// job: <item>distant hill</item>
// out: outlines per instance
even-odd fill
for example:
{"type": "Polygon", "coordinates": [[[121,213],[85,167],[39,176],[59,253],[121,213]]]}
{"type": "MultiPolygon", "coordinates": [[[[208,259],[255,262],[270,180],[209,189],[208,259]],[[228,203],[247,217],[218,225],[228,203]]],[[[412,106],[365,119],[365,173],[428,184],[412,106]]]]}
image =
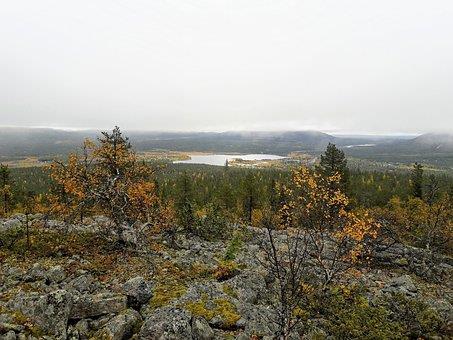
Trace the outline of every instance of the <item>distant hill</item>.
{"type": "MultiPolygon", "coordinates": [[[[328,143],[335,143],[338,147],[343,148],[348,156],[386,162],[411,163],[415,161],[446,166],[451,166],[453,162],[453,134],[437,134],[431,133],[412,138],[373,136],[336,136],[316,131],[240,131],[218,132],[164,132],[124,131],[130,138],[135,148],[139,151],[161,149],[181,151],[194,151],[234,153],[263,153],[285,155],[293,151],[299,151],[318,154],[324,150],[328,143]]],[[[0,159],[17,158],[29,156],[36,156],[44,158],[64,155],[69,152],[77,149],[85,138],[95,139],[101,131],[90,130],[82,131],[72,131],[44,128],[0,128],[0,159]]]]}
{"type": "MultiPolygon", "coordinates": [[[[135,148],[139,150],[162,149],[167,149],[183,151],[237,152],[254,152],[286,154],[291,151],[298,150],[310,151],[323,149],[330,142],[336,142],[337,138],[324,133],[313,131],[279,132],[251,132],[247,131],[241,132],[153,132],[125,131],[125,135],[129,136],[135,148]]],[[[65,154],[79,146],[85,138],[95,138],[99,135],[99,131],[71,131],[43,128],[0,128],[0,157],[19,157],[31,155],[38,156],[56,155],[65,154]]]]}
{"type": "Polygon", "coordinates": [[[81,144],[85,137],[95,137],[98,132],[92,131],[85,131],[81,132],[60,130],[45,128],[20,128],[0,127],[0,157],[7,157],[40,156],[66,154],[81,144]]]}
{"type": "Polygon", "coordinates": [[[441,152],[453,152],[453,133],[451,134],[443,133],[445,134],[427,133],[429,134],[424,134],[413,139],[407,142],[408,146],[418,150],[430,151],[441,152]]]}
{"type": "Polygon", "coordinates": [[[400,163],[412,163],[416,162],[433,165],[441,167],[453,168],[453,134],[444,134],[429,133],[408,139],[388,141],[380,143],[376,143],[374,147],[346,149],[346,153],[350,156],[383,162],[400,163]]]}

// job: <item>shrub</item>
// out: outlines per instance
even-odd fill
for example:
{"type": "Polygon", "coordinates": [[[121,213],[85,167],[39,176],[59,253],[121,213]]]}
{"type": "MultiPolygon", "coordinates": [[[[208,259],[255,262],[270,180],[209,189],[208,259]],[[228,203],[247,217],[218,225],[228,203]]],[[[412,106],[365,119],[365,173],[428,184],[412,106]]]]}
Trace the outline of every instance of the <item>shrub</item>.
{"type": "Polygon", "coordinates": [[[214,269],[213,276],[219,281],[224,281],[229,279],[235,276],[239,271],[239,266],[234,261],[230,261],[220,260],[216,268],[214,269]]]}
{"type": "Polygon", "coordinates": [[[335,287],[330,290],[323,300],[316,300],[322,305],[318,305],[316,309],[328,320],[326,330],[329,334],[341,339],[401,339],[403,336],[403,330],[401,325],[395,320],[391,319],[391,313],[384,306],[372,306],[364,295],[362,291],[345,287],[335,287]]]}
{"type": "Polygon", "coordinates": [[[219,206],[215,204],[210,204],[205,208],[205,213],[199,218],[194,229],[194,234],[195,234],[206,240],[211,241],[219,240],[228,237],[229,233],[228,223],[219,206]]]}
{"type": "Polygon", "coordinates": [[[414,338],[426,337],[430,336],[439,335],[444,332],[444,323],[438,312],[423,302],[418,300],[409,298],[402,294],[396,294],[391,297],[386,299],[386,306],[392,314],[394,319],[400,323],[404,329],[404,333],[407,337],[414,338]]]}
{"type": "Polygon", "coordinates": [[[237,254],[241,249],[243,247],[243,243],[242,236],[239,232],[236,232],[233,237],[230,241],[226,250],[226,252],[224,258],[225,261],[231,261],[235,260],[237,254]]]}

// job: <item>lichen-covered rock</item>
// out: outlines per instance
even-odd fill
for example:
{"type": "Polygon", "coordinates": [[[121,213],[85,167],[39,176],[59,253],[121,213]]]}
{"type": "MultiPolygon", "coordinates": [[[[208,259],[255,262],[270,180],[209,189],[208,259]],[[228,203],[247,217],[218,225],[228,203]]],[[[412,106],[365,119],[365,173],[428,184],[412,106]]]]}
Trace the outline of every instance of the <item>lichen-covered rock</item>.
{"type": "Polygon", "coordinates": [[[384,293],[401,293],[411,297],[415,296],[417,293],[417,288],[409,275],[404,275],[397,277],[388,282],[383,288],[382,291],[384,293]]]}
{"type": "Polygon", "coordinates": [[[141,321],[141,317],[139,313],[132,309],[127,309],[127,310],[116,316],[112,319],[100,330],[95,334],[95,338],[99,339],[120,340],[125,339],[130,337],[135,326],[141,321]]]}
{"type": "Polygon", "coordinates": [[[58,265],[49,269],[46,274],[47,279],[49,283],[59,283],[66,279],[66,274],[62,266],[58,265]]]}
{"type": "Polygon", "coordinates": [[[241,318],[240,322],[245,325],[244,329],[245,333],[250,336],[254,334],[267,335],[273,335],[276,330],[276,325],[269,320],[273,320],[275,316],[272,309],[267,306],[263,305],[254,305],[246,303],[242,303],[238,305],[238,312],[241,314],[241,318]]]}
{"type": "Polygon", "coordinates": [[[67,332],[68,339],[75,340],[85,340],[89,338],[90,332],[89,324],[87,320],[85,319],[79,321],[74,325],[69,325],[67,332]]]}
{"type": "Polygon", "coordinates": [[[145,340],[168,340],[191,339],[192,335],[191,324],[190,325],[191,318],[190,314],[185,310],[174,307],[164,307],[156,310],[149,316],[140,329],[139,338],[145,340]]]}
{"type": "Polygon", "coordinates": [[[72,304],[71,294],[64,290],[59,290],[43,295],[36,293],[31,293],[27,294],[23,293],[19,293],[15,298],[9,301],[7,305],[9,309],[19,311],[34,322],[41,330],[58,338],[65,339],[68,319],[72,304]]]}
{"type": "Polygon", "coordinates": [[[7,220],[6,220],[1,223],[0,224],[0,232],[8,231],[8,230],[16,228],[20,228],[22,227],[22,223],[20,219],[16,218],[12,218],[7,220]]]}
{"type": "Polygon", "coordinates": [[[46,269],[39,263],[34,263],[32,267],[28,270],[24,277],[24,280],[30,282],[44,280],[46,279],[46,269]]]}
{"type": "Polygon", "coordinates": [[[194,340],[210,340],[214,339],[215,335],[214,331],[212,329],[204,318],[198,317],[194,317],[192,320],[192,335],[194,340]]]}
{"type": "Polygon", "coordinates": [[[150,298],[152,297],[151,284],[142,277],[136,277],[127,281],[123,286],[123,292],[127,297],[127,301],[128,305],[135,309],[139,309],[142,305],[149,301],[150,298]]]}
{"type": "Polygon", "coordinates": [[[2,336],[0,334],[0,340],[16,340],[16,334],[15,332],[11,330],[12,331],[7,332],[6,334],[2,336]]]}
{"type": "Polygon", "coordinates": [[[88,274],[84,274],[79,276],[78,276],[65,285],[66,289],[70,291],[73,291],[81,293],[93,293],[94,291],[100,287],[100,286],[99,282],[94,279],[92,275],[88,274]]]}
{"type": "Polygon", "coordinates": [[[231,279],[224,282],[224,291],[230,289],[230,293],[236,298],[241,301],[244,301],[252,304],[257,303],[259,299],[259,295],[266,291],[265,282],[264,276],[259,273],[255,271],[247,271],[236,276],[231,279]]]}
{"type": "Polygon", "coordinates": [[[103,315],[103,314],[118,313],[126,309],[127,298],[123,295],[108,293],[100,293],[102,294],[90,295],[86,294],[86,295],[75,296],[72,308],[69,317],[72,319],[81,319],[103,315]]]}

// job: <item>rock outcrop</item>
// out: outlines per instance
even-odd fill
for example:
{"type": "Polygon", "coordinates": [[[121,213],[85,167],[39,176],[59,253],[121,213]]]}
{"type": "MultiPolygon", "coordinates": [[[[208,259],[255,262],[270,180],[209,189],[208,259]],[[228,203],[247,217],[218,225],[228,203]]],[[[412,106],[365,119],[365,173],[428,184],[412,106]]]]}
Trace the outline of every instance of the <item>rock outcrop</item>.
{"type": "MultiPolygon", "coordinates": [[[[263,236],[262,231],[249,227],[242,247],[236,251],[234,273],[220,279],[213,274],[224,261],[228,246],[227,242],[208,242],[195,237],[181,236],[177,248],[168,247],[159,239],[154,240],[159,246],[145,252],[123,250],[103,259],[107,264],[93,256],[82,254],[58,254],[53,258],[37,258],[13,261],[7,258],[0,263],[0,339],[68,339],[72,340],[97,339],[194,339],[205,340],[231,338],[246,340],[251,338],[272,339],[278,327],[271,321],[275,316],[275,309],[271,303],[270,291],[275,281],[260,264],[260,249],[258,245],[263,236]],[[135,256],[134,260],[139,262],[139,272],[129,268],[128,256],[135,256]]],[[[453,324],[451,278],[453,263],[451,258],[415,248],[396,244],[390,247],[377,248],[371,268],[363,271],[359,277],[348,278],[348,282],[366,287],[366,301],[362,304],[371,306],[379,299],[393,300],[402,297],[411,302],[421,302],[429,306],[428,316],[436,314],[447,326],[453,324]]],[[[329,337],[324,317],[314,315],[305,323],[312,328],[303,330],[305,338],[329,337]]],[[[71,231],[96,232],[106,220],[100,217],[91,219],[87,226],[73,225],[71,231]]],[[[17,227],[21,222],[21,216],[17,216],[0,224],[0,230],[17,227]]],[[[47,221],[47,228],[63,228],[60,222],[47,221]]],[[[419,336],[432,336],[426,331],[420,331],[419,336]]],[[[296,328],[294,338],[300,337],[296,328]]]]}

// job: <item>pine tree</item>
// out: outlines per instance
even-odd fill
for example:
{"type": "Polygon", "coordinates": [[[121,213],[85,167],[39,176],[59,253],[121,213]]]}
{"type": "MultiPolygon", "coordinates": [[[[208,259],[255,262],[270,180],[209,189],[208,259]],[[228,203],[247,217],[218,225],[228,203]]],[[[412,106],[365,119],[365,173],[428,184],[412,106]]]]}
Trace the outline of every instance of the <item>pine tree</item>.
{"type": "Polygon", "coordinates": [[[119,244],[124,244],[123,231],[125,224],[131,226],[138,222],[149,222],[156,218],[156,206],[158,202],[155,184],[153,180],[154,172],[148,165],[140,161],[132,149],[128,138],[123,136],[120,130],[117,126],[111,133],[103,132],[97,144],[87,140],[84,144],[83,155],[70,154],[66,163],[55,161],[50,165],[51,177],[59,189],[56,193],[55,202],[56,211],[60,211],[65,214],[74,215],[74,212],[79,212],[83,215],[88,207],[110,218],[116,228],[119,244]]]}
{"type": "Polygon", "coordinates": [[[347,167],[347,161],[345,155],[343,151],[337,148],[335,144],[329,143],[324,154],[321,157],[319,167],[321,172],[325,177],[329,177],[338,174],[341,176],[340,185],[343,190],[347,188],[349,180],[349,171],[347,167]]]}

